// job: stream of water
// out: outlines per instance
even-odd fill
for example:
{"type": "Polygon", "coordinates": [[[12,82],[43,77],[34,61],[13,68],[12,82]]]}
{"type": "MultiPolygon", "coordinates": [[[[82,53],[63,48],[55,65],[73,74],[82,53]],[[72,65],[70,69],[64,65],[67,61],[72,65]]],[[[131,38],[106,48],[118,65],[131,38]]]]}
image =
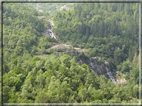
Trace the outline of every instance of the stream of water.
{"type": "Polygon", "coordinates": [[[49,20],[51,27],[51,29],[47,29],[46,33],[47,31],[47,35],[48,33],[50,37],[57,39],[55,35],[52,30],[54,26],[54,22],[50,19],[49,20]]]}
{"type": "Polygon", "coordinates": [[[106,61],[103,63],[106,65],[105,68],[107,72],[107,74],[111,80],[112,82],[116,84],[116,82],[110,70],[110,67],[108,62],[106,61]]]}

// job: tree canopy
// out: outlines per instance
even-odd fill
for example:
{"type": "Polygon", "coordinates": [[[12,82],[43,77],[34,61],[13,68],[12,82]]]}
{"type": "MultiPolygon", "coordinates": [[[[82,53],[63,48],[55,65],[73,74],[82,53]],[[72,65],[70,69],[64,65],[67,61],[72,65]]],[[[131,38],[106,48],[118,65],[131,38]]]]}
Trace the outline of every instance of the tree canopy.
{"type": "MultiPolygon", "coordinates": [[[[3,90],[2,94],[4,103],[139,103],[139,63],[141,57],[139,52],[138,19],[138,3],[76,3],[69,6],[73,6],[68,10],[64,9],[54,13],[50,17],[47,12],[40,12],[35,9],[36,7],[30,5],[26,5],[26,3],[3,3],[3,11],[2,15],[3,21],[3,68],[3,74],[2,76],[3,80],[2,84],[3,90]],[[104,63],[101,61],[107,60],[110,64],[114,71],[111,73],[116,73],[117,84],[115,84],[104,75],[98,75],[94,70],[90,68],[90,64],[86,62],[91,60],[92,57],[98,57],[99,64],[104,63]],[[45,31],[51,28],[49,20],[51,17],[55,24],[52,30],[58,37],[58,39],[51,38],[45,31]],[[59,47],[59,44],[64,44],[66,48],[54,50],[55,46],[59,47]]],[[[58,5],[52,3],[52,7],[58,5]]],[[[45,7],[42,11],[46,11],[45,7]]],[[[60,4],[61,6],[66,4],[60,4]]],[[[99,66],[103,69],[103,67],[99,66]]]]}

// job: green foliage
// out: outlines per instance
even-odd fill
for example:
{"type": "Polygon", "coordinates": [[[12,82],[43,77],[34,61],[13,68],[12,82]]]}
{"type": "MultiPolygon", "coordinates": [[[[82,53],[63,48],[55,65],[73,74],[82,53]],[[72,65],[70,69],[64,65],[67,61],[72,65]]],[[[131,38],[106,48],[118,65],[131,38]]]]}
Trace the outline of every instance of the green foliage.
{"type": "MultiPolygon", "coordinates": [[[[87,51],[87,56],[86,52],[82,52],[77,56],[70,56],[66,54],[60,55],[55,55],[51,46],[59,42],[58,41],[43,34],[46,28],[51,27],[48,22],[37,17],[42,15],[49,16],[38,12],[34,8],[29,5],[18,3],[4,3],[3,8],[3,53],[3,90],[2,94],[4,103],[103,103],[131,103],[138,102],[139,96],[139,65],[138,44],[137,46],[138,38],[138,14],[137,7],[138,5],[114,3],[108,4],[94,3],[86,3],[74,5],[74,8],[67,11],[65,10],[61,11],[54,15],[55,25],[54,31],[59,37],[62,42],[69,42],[73,45],[87,51]],[[86,64],[79,65],[77,61],[78,59],[82,59],[87,62],[89,58],[94,56],[97,56],[109,61],[110,67],[114,67],[121,72],[121,77],[125,77],[128,82],[124,85],[118,85],[113,83],[104,76],[99,76],[86,64]]],[[[103,60],[98,60],[99,65],[103,63],[103,60]]],[[[63,52],[67,50],[60,50],[55,52],[63,52]]]]}
{"type": "Polygon", "coordinates": [[[108,58],[109,58],[110,62],[115,63],[115,65],[118,65],[129,57],[130,62],[131,61],[136,52],[137,54],[138,52],[138,43],[137,45],[138,39],[138,6],[137,4],[113,3],[105,3],[107,4],[101,3],[79,3],[74,6],[74,9],[72,9],[68,11],[61,11],[56,14],[54,18],[55,24],[56,24],[56,28],[54,28],[54,32],[57,33],[61,40],[65,42],[70,41],[74,46],[78,46],[82,48],[93,48],[93,50],[88,51],[90,57],[95,56],[102,56],[108,58]],[[126,9],[121,9],[124,8],[126,9]],[[62,21],[57,21],[60,20],[62,21]]]}
{"type": "MultiPolygon", "coordinates": [[[[89,102],[91,102],[100,103],[104,101],[107,102],[111,102],[115,101],[119,103],[121,97],[121,100],[128,100],[127,97],[126,93],[121,93],[125,91],[125,88],[115,85],[111,82],[106,80],[106,78],[102,76],[98,77],[85,63],[81,66],[71,57],[68,55],[63,55],[58,57],[55,55],[51,55],[40,59],[35,57],[32,59],[33,63],[28,65],[32,67],[29,71],[26,77],[25,76],[23,81],[19,79],[23,76],[27,74],[22,72],[22,69],[20,72],[20,68],[16,68],[11,73],[11,71],[4,75],[4,84],[3,88],[4,90],[3,94],[4,98],[4,102],[26,102],[29,100],[28,102],[53,103],[61,103],[70,102],[68,101],[74,102],[76,101],[80,103],[89,102]],[[45,70],[44,72],[41,68],[44,66],[45,70]],[[11,93],[8,93],[7,90],[11,90],[11,93]],[[21,94],[21,96],[17,101],[16,98],[20,96],[21,94]],[[17,73],[19,77],[14,77],[17,73]]],[[[137,85],[132,88],[133,90],[132,96],[137,98],[138,94],[138,87],[137,85]]]]}

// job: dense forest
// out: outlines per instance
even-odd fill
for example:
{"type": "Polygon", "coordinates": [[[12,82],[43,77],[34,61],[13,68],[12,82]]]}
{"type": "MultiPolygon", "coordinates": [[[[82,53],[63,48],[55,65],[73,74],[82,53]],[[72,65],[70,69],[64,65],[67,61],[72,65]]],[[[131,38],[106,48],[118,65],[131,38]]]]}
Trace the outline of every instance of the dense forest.
{"type": "MultiPolygon", "coordinates": [[[[3,21],[3,73],[2,77],[3,81],[2,86],[3,90],[2,94],[4,103],[139,103],[139,61],[140,57],[139,46],[139,29],[138,22],[139,24],[138,3],[75,3],[71,5],[62,4],[58,5],[53,3],[51,7],[64,5],[70,9],[61,9],[60,11],[56,11],[56,9],[51,9],[53,13],[50,15],[50,7],[46,8],[47,7],[41,8],[43,12],[37,10],[37,3],[33,5],[24,3],[3,3],[2,15],[3,21]],[[115,83],[103,74],[104,61],[110,63],[110,68],[116,82],[115,83]],[[98,58],[97,69],[90,67],[90,62],[93,57],[98,58]],[[53,31],[57,38],[50,37],[46,30],[49,32],[49,29],[53,31]],[[125,79],[125,83],[119,83],[121,79],[125,79]],[[51,24],[51,18],[54,22],[54,28],[51,24]],[[66,47],[57,48],[62,45],[66,47]],[[98,75],[100,69],[102,73],[98,75]]],[[[46,4],[39,4],[39,8],[46,4]]]]}

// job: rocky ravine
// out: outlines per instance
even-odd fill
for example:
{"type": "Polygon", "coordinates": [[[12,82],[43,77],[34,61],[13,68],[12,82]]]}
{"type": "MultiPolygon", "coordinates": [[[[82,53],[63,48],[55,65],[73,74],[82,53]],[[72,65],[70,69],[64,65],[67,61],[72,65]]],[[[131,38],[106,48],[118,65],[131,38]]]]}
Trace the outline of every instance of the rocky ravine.
{"type": "MultiPolygon", "coordinates": [[[[121,79],[117,79],[116,76],[117,76],[116,73],[117,75],[115,68],[111,65],[106,60],[102,61],[101,59],[97,57],[92,57],[88,59],[88,58],[84,58],[85,55],[87,57],[87,55],[84,50],[84,49],[73,47],[71,45],[63,44],[58,44],[53,46],[49,49],[58,50],[64,50],[62,51],[56,51],[55,53],[59,55],[64,54],[66,54],[78,57],[78,56],[80,53],[84,53],[84,54],[83,58],[79,58],[78,61],[80,64],[84,64],[84,63],[86,64],[92,69],[100,76],[101,75],[105,75],[107,79],[109,79],[115,84],[126,84],[126,80],[121,79]],[[101,60],[101,62],[99,61],[101,60]],[[73,49],[70,49],[71,48],[73,49]],[[124,81],[121,81],[122,80],[124,81]]],[[[45,32],[47,35],[55,39],[57,39],[57,37],[52,30],[54,26],[54,22],[50,19],[47,20],[50,22],[51,28],[49,29],[48,27],[47,30],[45,32]]]]}
{"type": "Polygon", "coordinates": [[[113,65],[108,62],[105,60],[101,60],[101,58],[96,57],[92,57],[87,59],[83,59],[81,58],[78,60],[80,64],[84,64],[84,63],[88,65],[90,68],[94,70],[94,72],[95,72],[100,76],[101,75],[105,75],[106,78],[111,80],[114,84],[120,84],[125,85],[127,82],[125,78],[124,77],[122,78],[118,77],[119,74],[121,74],[118,70],[117,72],[113,65]]]}
{"type": "Polygon", "coordinates": [[[86,59],[88,58],[84,59],[86,58],[83,59],[81,58],[78,60],[80,64],[84,64],[84,63],[88,65],[90,68],[94,70],[94,72],[95,72],[100,76],[101,75],[105,75],[106,78],[109,79],[115,84],[117,83],[116,80],[116,73],[114,67],[107,62],[106,60],[102,61],[101,58],[96,57],[92,57],[90,58],[86,59]]]}
{"type": "Polygon", "coordinates": [[[85,52],[79,49],[80,50],[73,48],[74,49],[69,49],[70,47],[70,45],[64,44],[60,44],[56,45],[50,48],[51,49],[55,50],[57,52],[53,52],[59,55],[64,54],[66,54],[77,57],[77,61],[78,61],[80,65],[85,64],[86,64],[92,69],[100,76],[101,75],[105,75],[107,79],[109,79],[115,84],[117,84],[116,77],[116,75],[115,68],[111,65],[106,60],[102,61],[100,58],[94,57],[88,58],[85,52]],[[60,50],[62,49],[64,51],[57,51],[57,50],[61,49],[60,50]],[[82,55],[82,56],[80,55],[81,53],[82,55]]]}

